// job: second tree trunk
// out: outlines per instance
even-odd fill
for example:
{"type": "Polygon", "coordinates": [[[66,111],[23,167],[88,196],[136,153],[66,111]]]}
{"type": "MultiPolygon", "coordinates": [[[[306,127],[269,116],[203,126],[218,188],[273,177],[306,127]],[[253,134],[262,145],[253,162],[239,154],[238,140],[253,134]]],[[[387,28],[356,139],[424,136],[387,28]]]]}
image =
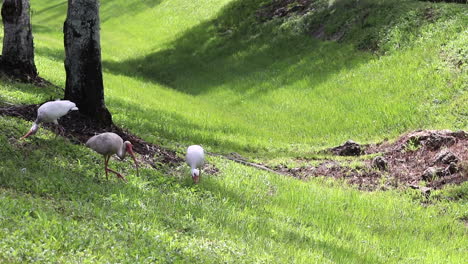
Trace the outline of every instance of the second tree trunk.
{"type": "Polygon", "coordinates": [[[104,99],[104,91],[102,73],[100,39],[100,31],[99,8],[97,0],[69,0],[67,16],[64,26],[65,61],[66,79],[65,99],[70,100],[76,103],[81,113],[93,118],[105,125],[112,125],[112,120],[111,115],[105,106],[104,99]]]}

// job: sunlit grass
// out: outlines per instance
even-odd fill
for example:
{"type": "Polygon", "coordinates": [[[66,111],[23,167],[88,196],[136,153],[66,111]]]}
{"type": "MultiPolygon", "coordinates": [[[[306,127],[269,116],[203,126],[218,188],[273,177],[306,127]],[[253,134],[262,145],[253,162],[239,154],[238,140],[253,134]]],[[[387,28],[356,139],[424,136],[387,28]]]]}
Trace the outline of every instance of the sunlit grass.
{"type": "MultiPolygon", "coordinates": [[[[301,164],[294,156],[314,157],[313,150],[339,143],[349,138],[365,142],[378,141],[411,129],[424,128],[466,128],[466,76],[443,60],[446,46],[455,51],[466,38],[466,17],[450,5],[436,5],[446,14],[441,20],[418,27],[406,23],[415,17],[412,6],[425,7],[433,4],[402,0],[399,7],[410,19],[401,19],[389,42],[382,49],[388,53],[376,55],[356,49],[358,38],[341,43],[315,41],[308,36],[275,31],[277,24],[253,25],[251,17],[244,17],[239,13],[259,6],[260,1],[202,0],[198,1],[168,0],[122,1],[101,1],[102,45],[106,101],[117,124],[151,142],[168,146],[181,152],[188,144],[203,144],[207,150],[219,152],[236,151],[269,165],[286,164],[293,166],[314,165],[313,160],[301,164]],[[405,39],[405,33],[418,32],[411,41],[405,39]]],[[[72,144],[42,128],[34,137],[21,142],[17,140],[32,124],[19,119],[0,117],[0,262],[161,263],[462,263],[465,258],[467,234],[461,219],[467,219],[466,185],[435,192],[433,198],[425,199],[416,190],[363,193],[337,181],[318,178],[306,182],[261,171],[218,158],[207,157],[220,171],[217,175],[203,174],[201,185],[193,186],[186,166],[156,169],[144,166],[138,178],[129,160],[122,162],[112,159],[110,165],[124,174],[130,181],[125,185],[114,178],[106,181],[101,156],[82,146],[72,144]]],[[[41,75],[62,88],[65,84],[62,27],[66,12],[66,1],[37,0],[32,3],[37,66],[41,75]]],[[[0,104],[38,103],[62,96],[62,91],[51,86],[42,88],[0,80],[0,104]]],[[[342,158],[343,163],[357,167],[362,163],[359,159],[342,158]]],[[[338,17],[330,20],[330,31],[340,22],[338,17]]],[[[385,14],[387,9],[379,9],[375,16],[385,14]]]]}
{"type": "Polygon", "coordinates": [[[209,158],[221,171],[216,175],[204,175],[201,185],[191,186],[188,167],[178,168],[169,175],[151,168],[142,168],[141,177],[137,177],[130,161],[120,162],[112,158],[110,166],[123,172],[130,181],[125,185],[114,178],[106,182],[100,156],[81,146],[73,145],[43,129],[35,137],[22,142],[16,140],[30,125],[18,119],[0,117],[0,185],[0,206],[2,210],[0,216],[0,260],[8,262],[90,262],[151,262],[244,263],[248,262],[303,263],[397,263],[408,261],[419,263],[438,262],[457,263],[464,258],[466,233],[459,219],[468,213],[462,204],[442,202],[422,208],[416,191],[412,202],[411,196],[395,192],[364,193],[319,179],[305,182],[267,173],[217,158],[209,158]]]}
{"type": "MultiPolygon", "coordinates": [[[[205,145],[207,149],[225,153],[234,151],[249,155],[256,152],[263,156],[276,156],[281,154],[302,153],[339,143],[350,138],[364,142],[378,141],[385,137],[394,137],[401,133],[412,129],[438,127],[457,129],[466,128],[467,124],[452,114],[453,107],[445,107],[462,84],[449,86],[450,71],[441,66],[440,46],[460,29],[459,17],[441,21],[439,26],[431,24],[422,29],[421,44],[383,57],[374,56],[367,52],[356,51],[352,43],[319,42],[303,35],[272,38],[268,33],[260,33],[252,39],[248,32],[231,37],[217,34],[216,22],[210,22],[216,15],[229,17],[233,15],[229,9],[223,9],[230,1],[154,1],[138,2],[128,14],[120,10],[129,4],[124,1],[103,1],[102,6],[102,43],[107,103],[117,123],[153,142],[173,146],[197,143],[205,145]]],[[[61,28],[65,15],[66,5],[58,1],[38,1],[33,4],[37,61],[40,74],[61,87],[65,84],[61,28]]],[[[236,26],[228,24],[222,27],[236,26]]]]}

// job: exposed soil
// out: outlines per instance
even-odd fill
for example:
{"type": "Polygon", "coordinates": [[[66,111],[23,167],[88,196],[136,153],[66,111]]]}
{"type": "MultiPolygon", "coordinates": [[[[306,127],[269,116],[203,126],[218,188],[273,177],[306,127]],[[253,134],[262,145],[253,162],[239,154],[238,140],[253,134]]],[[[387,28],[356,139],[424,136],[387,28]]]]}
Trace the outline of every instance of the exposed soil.
{"type": "MultiPolygon", "coordinates": [[[[438,189],[448,184],[459,184],[468,180],[468,134],[463,131],[454,132],[447,130],[421,130],[405,134],[394,142],[386,142],[370,145],[360,145],[353,141],[349,141],[340,146],[323,151],[332,155],[349,156],[367,155],[372,154],[373,158],[361,159],[360,163],[350,166],[349,162],[330,159],[319,160],[319,165],[315,166],[307,165],[312,159],[298,158],[297,161],[306,165],[296,168],[290,168],[282,166],[270,168],[263,165],[250,162],[239,156],[227,156],[211,153],[207,154],[220,156],[250,166],[265,170],[306,180],[312,177],[326,176],[345,180],[363,190],[390,189],[388,188],[409,187],[419,189],[424,192],[433,189],[438,189]],[[418,186],[421,181],[426,181],[425,187],[418,186]]],[[[135,152],[140,153],[140,159],[156,169],[161,164],[177,165],[184,161],[175,152],[147,142],[136,136],[114,125],[105,127],[75,111],[73,111],[59,120],[65,131],[64,136],[68,138],[74,143],[84,143],[91,137],[99,133],[108,132],[113,132],[119,135],[124,139],[132,142],[135,152]]],[[[35,120],[39,105],[0,107],[0,115],[19,117],[31,121],[35,120]]],[[[212,165],[206,165],[205,169],[207,174],[216,174],[219,170],[212,165]]],[[[56,130],[54,125],[47,124],[44,126],[56,130]]]]}
{"type": "Polygon", "coordinates": [[[219,173],[219,169],[212,164],[208,163],[205,163],[202,169],[203,173],[206,174],[213,175],[217,175],[219,173]]]}
{"type": "MultiPolygon", "coordinates": [[[[280,17],[301,16],[311,12],[320,12],[327,9],[322,5],[324,4],[314,0],[275,0],[258,9],[256,13],[257,18],[262,22],[265,22],[280,17]]],[[[360,18],[357,17],[353,20],[341,26],[341,28],[332,33],[327,33],[325,29],[325,24],[319,23],[311,26],[310,31],[310,35],[316,39],[339,42],[343,39],[346,33],[353,24],[364,21],[369,14],[369,11],[363,10],[360,18]]],[[[356,5],[356,2],[351,2],[347,4],[351,6],[356,5]]],[[[329,16],[330,14],[325,15],[329,16]]]]}
{"type": "Polygon", "coordinates": [[[277,17],[283,17],[288,16],[294,14],[303,14],[314,8],[314,2],[316,1],[310,0],[275,0],[259,9],[256,14],[259,20],[264,22],[273,19],[277,17]]]}
{"type": "Polygon", "coordinates": [[[321,40],[332,41],[338,42],[342,40],[346,33],[347,29],[350,25],[347,25],[341,28],[337,31],[331,34],[326,33],[324,24],[323,24],[316,26],[310,33],[310,35],[314,38],[321,40]]]}
{"type": "MultiPolygon", "coordinates": [[[[380,154],[374,158],[364,159],[361,166],[350,166],[345,162],[341,162],[330,160],[324,160],[317,166],[306,166],[295,168],[278,167],[274,169],[280,172],[302,179],[320,176],[332,177],[338,179],[343,179],[352,184],[357,185],[360,189],[369,190],[384,189],[402,187],[410,187],[427,191],[427,189],[438,189],[448,184],[459,184],[468,180],[468,134],[463,131],[454,132],[447,130],[438,131],[434,130],[422,130],[405,134],[394,143],[386,142],[374,145],[361,145],[362,154],[380,154]],[[426,181],[426,187],[419,186],[421,181],[426,181]]],[[[357,147],[353,144],[344,144],[338,147],[329,149],[329,153],[337,155],[343,152],[337,152],[337,150],[343,151],[343,146],[350,145],[353,151],[357,147]]],[[[355,151],[344,152],[354,156],[355,151]]]]}
{"type": "MultiPolygon", "coordinates": [[[[84,143],[91,137],[97,134],[105,132],[113,132],[121,136],[123,140],[132,142],[134,151],[140,154],[142,160],[154,167],[158,167],[159,163],[168,164],[179,164],[182,160],[175,152],[147,142],[136,136],[114,125],[108,126],[103,126],[93,120],[88,118],[77,111],[73,111],[68,114],[59,120],[60,125],[64,128],[65,133],[63,136],[68,138],[74,143],[84,143]]],[[[40,105],[13,106],[0,108],[0,115],[19,117],[30,121],[34,121],[37,114],[37,110],[40,105]]],[[[52,124],[46,124],[43,126],[50,128],[54,131],[57,128],[52,124]]]]}

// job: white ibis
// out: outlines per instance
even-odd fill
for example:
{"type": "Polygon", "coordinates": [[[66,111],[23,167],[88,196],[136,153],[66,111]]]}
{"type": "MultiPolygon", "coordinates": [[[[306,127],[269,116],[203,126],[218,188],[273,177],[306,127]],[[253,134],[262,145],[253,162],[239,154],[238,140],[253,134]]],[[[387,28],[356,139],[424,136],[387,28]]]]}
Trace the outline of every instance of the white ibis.
{"type": "Polygon", "coordinates": [[[187,163],[191,168],[192,179],[196,185],[199,181],[200,173],[199,169],[203,166],[204,162],[204,150],[201,146],[197,145],[192,145],[188,147],[186,157],[186,161],[187,163]]]}
{"type": "Polygon", "coordinates": [[[125,158],[127,152],[131,155],[135,163],[137,174],[139,174],[138,169],[138,164],[133,151],[131,142],[127,141],[124,142],[122,138],[118,135],[114,133],[110,132],[106,132],[92,137],[86,142],[86,146],[92,149],[98,153],[103,155],[105,159],[105,170],[107,180],[108,178],[108,172],[112,172],[119,178],[127,182],[126,178],[119,173],[109,168],[108,167],[108,163],[111,156],[115,154],[122,160],[125,158]]]}
{"type": "MultiPolygon", "coordinates": [[[[24,135],[20,140],[24,139],[34,134],[38,131],[40,123],[53,123],[59,126],[58,119],[65,115],[71,111],[78,110],[75,103],[67,100],[57,100],[55,101],[47,102],[40,106],[37,111],[37,117],[33,125],[27,134],[24,135]]],[[[63,133],[63,128],[59,127],[62,131],[63,133]]]]}

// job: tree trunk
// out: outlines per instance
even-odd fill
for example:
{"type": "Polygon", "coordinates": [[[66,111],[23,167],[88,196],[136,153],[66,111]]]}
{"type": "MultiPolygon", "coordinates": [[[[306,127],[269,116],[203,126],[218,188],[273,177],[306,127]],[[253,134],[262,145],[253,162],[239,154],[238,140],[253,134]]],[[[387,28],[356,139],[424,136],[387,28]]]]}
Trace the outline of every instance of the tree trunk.
{"type": "Polygon", "coordinates": [[[110,113],[105,106],[104,99],[104,91],[102,75],[100,36],[99,5],[97,0],[68,0],[68,9],[67,16],[64,27],[65,62],[66,78],[65,99],[75,102],[79,108],[80,112],[96,120],[105,125],[112,125],[112,118],[110,113]]]}
{"type": "Polygon", "coordinates": [[[30,7],[29,0],[4,0],[1,12],[4,29],[3,49],[1,59],[1,65],[4,72],[20,77],[36,78],[38,74],[34,61],[34,52],[33,39],[30,18],[30,7]]]}

